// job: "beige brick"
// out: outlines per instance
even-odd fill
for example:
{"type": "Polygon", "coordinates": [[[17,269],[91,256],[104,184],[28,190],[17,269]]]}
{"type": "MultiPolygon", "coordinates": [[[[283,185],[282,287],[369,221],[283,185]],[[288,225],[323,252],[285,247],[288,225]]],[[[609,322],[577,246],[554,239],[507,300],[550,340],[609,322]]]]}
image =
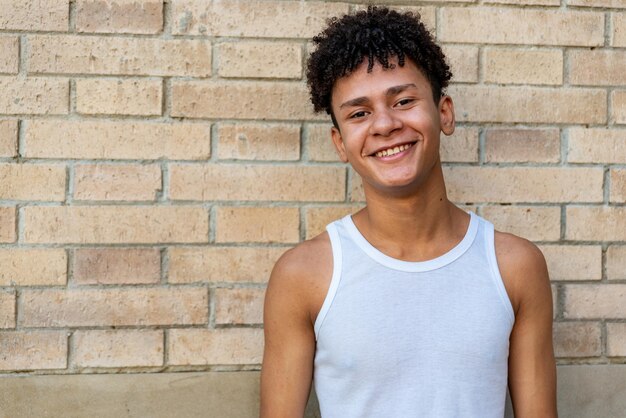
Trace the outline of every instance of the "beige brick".
{"type": "Polygon", "coordinates": [[[279,161],[298,160],[300,156],[300,128],[299,124],[249,123],[224,123],[218,125],[218,158],[223,159],[254,160],[275,160],[279,161]]]}
{"type": "Polygon", "coordinates": [[[108,114],[115,115],[160,115],[162,111],[162,80],[134,79],[76,79],[76,109],[78,113],[87,114],[104,115],[108,114]]]}
{"type": "Polygon", "coordinates": [[[4,164],[0,163],[0,199],[13,200],[46,201],[63,201],[65,198],[65,187],[66,171],[65,166],[56,164],[54,165],[32,164],[4,164]]]}
{"type": "Polygon", "coordinates": [[[502,4],[525,5],[536,5],[555,6],[559,6],[561,1],[562,0],[489,0],[485,3],[498,4],[502,4]]]}
{"type": "Polygon", "coordinates": [[[612,168],[610,171],[610,203],[626,203],[626,169],[620,168],[612,168]]]}
{"type": "Polygon", "coordinates": [[[604,17],[602,13],[579,11],[544,10],[515,8],[481,7],[472,8],[449,7],[441,9],[441,17],[438,24],[439,40],[445,42],[508,44],[583,46],[599,46],[604,44],[604,17]],[[571,30],[571,28],[580,28],[580,30],[571,30]]]}
{"type": "Polygon", "coordinates": [[[117,288],[113,289],[23,290],[22,295],[22,311],[18,319],[19,327],[73,327],[96,326],[141,326],[206,324],[208,320],[208,296],[206,288],[117,288]]]}
{"type": "Polygon", "coordinates": [[[16,295],[14,290],[7,291],[3,290],[0,290],[0,329],[15,328],[16,322],[16,295]]]}
{"type": "Polygon", "coordinates": [[[283,165],[279,166],[261,165],[171,164],[170,169],[170,197],[174,200],[241,200],[250,201],[254,200],[283,201],[343,201],[345,196],[345,171],[343,167],[283,165]]]}
{"type": "Polygon", "coordinates": [[[0,97],[0,113],[13,115],[24,114],[35,114],[33,115],[45,114],[56,115],[67,114],[69,109],[69,83],[67,79],[61,78],[39,78],[33,77],[24,79],[11,77],[0,77],[0,89],[3,93],[0,97]]]}
{"type": "Polygon", "coordinates": [[[568,162],[583,163],[613,163],[615,164],[626,163],[626,130],[598,128],[569,128],[568,155],[568,162]]]}
{"type": "Polygon", "coordinates": [[[365,196],[363,187],[362,178],[355,172],[351,168],[350,173],[350,192],[349,194],[351,202],[365,202],[365,196]]]}
{"type": "Polygon", "coordinates": [[[322,161],[326,162],[331,161],[336,162],[340,161],[331,139],[331,130],[332,124],[328,123],[322,124],[308,124],[306,131],[306,140],[308,155],[309,159],[313,161],[322,161]]]}
{"type": "Polygon", "coordinates": [[[623,69],[626,58],[626,51],[614,50],[571,50],[569,54],[570,69],[569,78],[570,83],[576,85],[602,85],[609,86],[626,84],[626,73],[623,69]]]}
{"type": "Polygon", "coordinates": [[[226,328],[222,329],[175,329],[169,330],[168,347],[168,365],[231,365],[260,364],[262,360],[263,346],[263,330],[258,328],[226,328]]]}
{"type": "Polygon", "coordinates": [[[29,37],[28,72],[33,73],[59,73],[82,74],[174,76],[206,77],[211,75],[211,42],[206,40],[172,40],[124,37],[108,37],[61,35],[38,35],[29,37]]]}
{"type": "Polygon", "coordinates": [[[558,311],[558,287],[552,284],[551,287],[552,298],[553,304],[553,318],[554,320],[557,316],[559,312],[558,311]]]}
{"type": "Polygon", "coordinates": [[[611,207],[569,206],[566,210],[566,217],[567,221],[565,238],[573,240],[598,241],[621,241],[626,240],[626,207],[611,207]]]}
{"type": "Polygon", "coordinates": [[[117,367],[146,367],[163,365],[164,338],[162,330],[88,330],[84,331],[78,330],[73,333],[73,365],[80,367],[102,367],[106,368],[117,367]]]}
{"type": "Polygon", "coordinates": [[[204,247],[172,247],[169,251],[169,272],[168,279],[170,283],[219,282],[266,282],[275,263],[286,248],[282,247],[275,248],[269,247],[204,247]]]}
{"type": "Polygon", "coordinates": [[[577,124],[594,123],[605,123],[607,119],[607,91],[598,89],[531,87],[513,86],[509,87],[457,85],[449,88],[449,93],[455,101],[455,109],[458,122],[468,121],[475,122],[504,122],[553,123],[573,123],[577,124]]]}
{"type": "Polygon", "coordinates": [[[172,0],[172,33],[176,35],[182,34],[229,37],[310,38],[318,33],[323,27],[327,18],[348,13],[348,5],[323,2],[294,2],[259,0],[242,1],[232,0],[218,0],[210,2],[203,0],[172,0]]]}
{"type": "Polygon", "coordinates": [[[616,47],[626,47],[626,13],[611,13],[611,25],[612,29],[610,45],[616,47]]]}
{"type": "Polygon", "coordinates": [[[0,206],[0,243],[13,243],[16,239],[16,212],[15,207],[0,206]]]}
{"type": "Polygon", "coordinates": [[[299,239],[299,209],[292,207],[217,207],[216,241],[221,243],[228,242],[268,242],[297,243],[299,239]]]}
{"type": "Polygon", "coordinates": [[[195,118],[209,118],[268,119],[293,120],[326,118],[315,114],[314,115],[306,87],[303,83],[291,81],[188,81],[172,81],[172,116],[195,118]]]}
{"type": "Polygon", "coordinates": [[[30,158],[68,158],[91,159],[178,159],[195,160],[208,158],[210,154],[210,123],[172,123],[116,122],[87,121],[83,122],[55,120],[32,120],[26,122],[25,145],[24,155],[30,158]]]}
{"type": "Polygon", "coordinates": [[[84,165],[76,165],[74,169],[74,181],[73,196],[75,200],[152,201],[156,199],[157,194],[161,189],[161,167],[156,164],[143,165],[121,164],[88,164],[84,165]]]}
{"type": "Polygon", "coordinates": [[[67,258],[65,250],[59,249],[4,248],[0,250],[0,265],[3,267],[0,270],[0,286],[66,285],[67,276],[67,258]]]}
{"type": "Polygon", "coordinates": [[[483,66],[484,81],[493,83],[516,84],[528,84],[559,85],[563,83],[563,54],[561,50],[535,49],[494,48],[485,48],[483,58],[483,66]]]}
{"type": "Polygon", "coordinates": [[[2,36],[0,39],[0,73],[10,74],[14,74],[18,72],[19,64],[19,38],[12,36],[2,36]]]}
{"type": "Polygon", "coordinates": [[[611,93],[611,106],[612,108],[610,120],[617,124],[626,124],[626,90],[616,90],[611,93]]]}
{"type": "Polygon", "coordinates": [[[595,322],[555,322],[553,329],[554,350],[556,357],[595,357],[601,355],[601,331],[600,324],[595,322]]]}
{"type": "Polygon", "coordinates": [[[485,141],[485,161],[498,163],[505,162],[514,162],[519,163],[532,162],[555,163],[560,161],[560,132],[558,128],[547,128],[543,129],[490,129],[486,132],[485,141]]]}
{"type": "Polygon", "coordinates": [[[454,166],[444,168],[450,200],[461,202],[495,202],[512,203],[535,202],[601,202],[603,198],[603,168],[567,168],[545,167],[468,167],[454,166]]]}
{"type": "Polygon", "coordinates": [[[27,370],[50,369],[65,369],[67,366],[67,358],[68,348],[66,331],[0,331],[0,370],[27,370]]]}
{"type": "Polygon", "coordinates": [[[263,321],[263,308],[265,289],[249,288],[237,288],[233,289],[223,288],[219,288],[215,290],[215,318],[216,324],[261,324],[263,321]]]}
{"type": "Polygon", "coordinates": [[[325,231],[326,225],[347,215],[357,212],[362,207],[359,205],[342,205],[340,206],[331,206],[307,208],[305,213],[306,221],[306,239],[310,239],[325,231]]]}
{"type": "Polygon", "coordinates": [[[564,316],[567,318],[600,318],[605,319],[626,317],[626,284],[603,284],[575,285],[565,285],[565,293],[564,316]]]}
{"type": "Polygon", "coordinates": [[[560,228],[561,220],[560,207],[518,206],[485,206],[482,210],[482,215],[493,223],[497,230],[512,233],[532,241],[558,241],[560,238],[560,228]]]}
{"type": "Polygon", "coordinates": [[[206,209],[198,207],[146,206],[70,206],[49,206],[47,207],[26,207],[22,209],[24,221],[24,241],[28,243],[80,243],[84,244],[115,243],[143,243],[206,242],[208,238],[208,214],[206,209]]]}
{"type": "Polygon", "coordinates": [[[440,154],[443,162],[478,162],[479,134],[478,128],[470,127],[457,127],[452,136],[440,135],[440,154]]]}
{"type": "Polygon", "coordinates": [[[159,248],[80,248],[74,250],[72,268],[74,282],[78,284],[141,284],[156,283],[160,282],[161,261],[159,248]]]}
{"type": "Polygon", "coordinates": [[[621,357],[626,356],[626,323],[607,323],[607,355],[612,357],[617,356],[621,357]]]}
{"type": "Polygon", "coordinates": [[[572,6],[593,7],[597,7],[618,8],[626,8],[626,3],[622,0],[567,0],[567,4],[572,6]]]}
{"type": "Polygon", "coordinates": [[[77,0],[76,5],[76,32],[112,33],[122,33],[153,34],[161,31],[163,24],[163,0],[77,0]]]}
{"type": "Polygon", "coordinates": [[[453,80],[456,82],[469,82],[474,83],[478,81],[478,47],[473,46],[443,45],[442,48],[450,66],[453,74],[453,80]]]}
{"type": "Polygon", "coordinates": [[[293,42],[259,41],[222,42],[216,46],[218,57],[218,72],[221,77],[232,78],[275,78],[298,79],[302,77],[302,44],[293,42]]]}
{"type": "Polygon", "coordinates": [[[609,280],[626,280],[626,245],[612,245],[608,247],[606,254],[606,275],[609,280]]]}
{"type": "Polygon", "coordinates": [[[18,125],[17,120],[0,120],[0,157],[13,157],[17,156],[17,149],[18,125]]]}
{"type": "Polygon", "coordinates": [[[587,245],[542,245],[540,248],[544,255],[547,262],[550,279],[554,281],[563,280],[600,280],[602,277],[602,250],[601,246],[587,245]]]}
{"type": "Polygon", "coordinates": [[[69,0],[0,0],[0,29],[5,30],[46,31],[67,31],[69,20],[69,0]]]}

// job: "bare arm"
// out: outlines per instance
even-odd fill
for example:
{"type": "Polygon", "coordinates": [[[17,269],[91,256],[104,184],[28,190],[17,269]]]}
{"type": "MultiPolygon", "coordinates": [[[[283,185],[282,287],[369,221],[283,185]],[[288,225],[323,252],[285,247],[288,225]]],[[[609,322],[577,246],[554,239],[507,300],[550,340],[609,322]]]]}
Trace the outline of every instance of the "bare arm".
{"type": "Polygon", "coordinates": [[[496,243],[499,266],[515,311],[515,322],[510,339],[509,364],[509,388],[516,418],[557,418],[556,397],[556,370],[552,340],[552,322],[553,318],[551,289],[545,259],[536,246],[526,240],[506,234],[497,234],[496,243]]]}
{"type": "Polygon", "coordinates": [[[311,386],[315,348],[314,319],[325,294],[325,283],[316,279],[330,274],[324,269],[325,262],[320,263],[320,247],[319,242],[307,242],[288,252],[278,261],[271,275],[265,298],[264,319],[265,345],[261,381],[261,418],[303,418],[311,386]]]}

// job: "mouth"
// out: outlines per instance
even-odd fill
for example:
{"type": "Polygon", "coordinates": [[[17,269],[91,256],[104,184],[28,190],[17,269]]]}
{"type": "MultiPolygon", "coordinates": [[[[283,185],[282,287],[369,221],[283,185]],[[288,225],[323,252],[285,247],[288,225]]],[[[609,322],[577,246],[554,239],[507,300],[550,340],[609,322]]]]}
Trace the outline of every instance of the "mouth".
{"type": "Polygon", "coordinates": [[[412,147],[416,142],[410,142],[412,143],[407,143],[395,146],[380,150],[370,155],[370,156],[374,156],[379,158],[392,156],[400,153],[412,147]]]}

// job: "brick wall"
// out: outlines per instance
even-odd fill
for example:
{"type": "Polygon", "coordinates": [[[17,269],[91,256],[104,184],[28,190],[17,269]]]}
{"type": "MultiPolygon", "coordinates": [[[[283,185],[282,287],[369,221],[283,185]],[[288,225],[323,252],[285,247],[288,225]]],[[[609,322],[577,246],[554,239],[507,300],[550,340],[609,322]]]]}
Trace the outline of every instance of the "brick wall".
{"type": "MultiPolygon", "coordinates": [[[[327,116],[312,114],[302,76],[310,39],[328,17],[361,7],[357,2],[194,0],[0,0],[0,373],[72,374],[97,372],[239,370],[259,370],[262,353],[262,298],[271,265],[285,249],[320,232],[327,222],[361,207],[364,194],[358,176],[337,161],[329,141],[327,116]]],[[[408,8],[419,11],[448,54],[456,78],[449,90],[456,104],[459,130],[441,143],[449,194],[453,200],[493,221],[498,226],[539,243],[548,261],[555,304],[555,345],[560,364],[623,363],[626,358],[626,4],[625,0],[431,0],[408,8]]],[[[383,1],[395,5],[419,3],[410,1],[383,1]]]]}

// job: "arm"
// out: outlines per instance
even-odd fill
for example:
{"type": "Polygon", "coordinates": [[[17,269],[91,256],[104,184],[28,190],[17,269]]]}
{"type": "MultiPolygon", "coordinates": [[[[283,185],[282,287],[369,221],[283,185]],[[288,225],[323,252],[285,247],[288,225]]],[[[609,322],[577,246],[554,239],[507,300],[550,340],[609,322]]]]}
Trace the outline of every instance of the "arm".
{"type": "Polygon", "coordinates": [[[510,339],[509,364],[509,388],[516,418],[557,418],[556,397],[556,369],[552,341],[552,322],[553,318],[551,289],[545,260],[542,254],[536,246],[526,240],[507,234],[498,234],[500,238],[496,237],[496,250],[501,272],[515,312],[515,322],[510,339]]]}
{"type": "Polygon", "coordinates": [[[307,272],[307,258],[303,247],[288,251],[276,264],[270,278],[265,298],[264,317],[265,346],[261,378],[261,418],[303,418],[311,386],[315,348],[315,336],[310,312],[311,300],[310,281],[307,272]]]}

